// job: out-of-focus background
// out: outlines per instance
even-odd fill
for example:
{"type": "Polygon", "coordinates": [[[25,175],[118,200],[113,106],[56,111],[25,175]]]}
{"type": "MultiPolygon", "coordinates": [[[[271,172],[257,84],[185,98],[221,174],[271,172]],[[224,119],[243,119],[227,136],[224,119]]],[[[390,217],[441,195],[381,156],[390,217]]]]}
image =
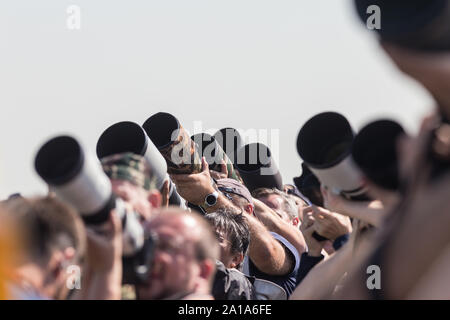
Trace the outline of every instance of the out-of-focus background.
{"type": "Polygon", "coordinates": [[[285,182],[291,182],[301,171],[295,144],[299,128],[311,116],[324,110],[337,110],[347,116],[356,130],[376,116],[395,118],[413,133],[417,130],[420,119],[432,107],[432,101],[420,86],[400,75],[379,47],[375,38],[357,19],[351,1],[245,0],[164,0],[119,1],[107,0],[16,0],[0,2],[0,199],[15,191],[28,195],[46,192],[46,188],[34,171],[33,158],[39,146],[49,137],[62,133],[72,133],[94,152],[97,139],[106,127],[117,121],[130,120],[141,123],[154,113],[163,110],[174,114],[192,134],[195,121],[201,121],[203,129],[231,126],[242,130],[255,129],[279,129],[279,143],[269,138],[267,142],[275,154],[285,182]],[[69,30],[66,25],[69,5],[77,5],[81,10],[81,30],[69,30]]]}

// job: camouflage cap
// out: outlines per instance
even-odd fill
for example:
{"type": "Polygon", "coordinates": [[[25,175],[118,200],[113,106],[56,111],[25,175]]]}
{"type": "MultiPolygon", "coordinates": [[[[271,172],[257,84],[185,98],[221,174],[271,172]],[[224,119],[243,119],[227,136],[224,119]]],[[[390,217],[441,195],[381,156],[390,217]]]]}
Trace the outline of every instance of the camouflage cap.
{"type": "Polygon", "coordinates": [[[156,177],[154,177],[144,157],[133,153],[127,152],[108,156],[101,159],[101,163],[104,171],[110,179],[122,180],[126,180],[139,187],[149,190],[157,189],[156,186],[156,177]]]}

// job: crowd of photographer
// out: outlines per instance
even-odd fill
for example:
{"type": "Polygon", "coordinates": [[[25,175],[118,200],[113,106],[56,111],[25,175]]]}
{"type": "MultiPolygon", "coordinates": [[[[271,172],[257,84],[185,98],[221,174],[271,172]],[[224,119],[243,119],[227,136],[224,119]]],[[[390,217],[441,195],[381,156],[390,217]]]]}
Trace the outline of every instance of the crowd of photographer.
{"type": "MultiPolygon", "coordinates": [[[[380,299],[450,299],[450,196],[450,52],[450,20],[441,19],[441,13],[450,11],[448,2],[415,0],[410,5],[422,6],[420,11],[411,10],[410,15],[427,12],[431,26],[418,26],[412,18],[408,21],[412,26],[407,38],[385,29],[381,33],[382,47],[399,69],[423,85],[435,99],[436,105],[422,122],[419,134],[410,137],[396,121],[377,118],[356,133],[348,119],[337,111],[318,113],[301,126],[297,139],[300,176],[294,178],[292,184],[283,183],[280,172],[268,147],[261,143],[244,144],[237,129],[225,128],[212,135],[204,133],[190,136],[175,116],[164,112],[155,113],[141,125],[128,121],[119,122],[106,129],[97,141],[96,157],[73,136],[57,136],[45,142],[35,156],[35,171],[48,186],[48,195],[28,198],[16,193],[0,203],[0,299],[182,299],[193,300],[380,299]],[[409,36],[416,29],[423,30],[418,37],[409,36]],[[440,35],[431,38],[425,31],[440,35]]],[[[373,1],[393,12],[388,1],[373,1]]],[[[358,9],[367,1],[357,0],[358,9]]]]}

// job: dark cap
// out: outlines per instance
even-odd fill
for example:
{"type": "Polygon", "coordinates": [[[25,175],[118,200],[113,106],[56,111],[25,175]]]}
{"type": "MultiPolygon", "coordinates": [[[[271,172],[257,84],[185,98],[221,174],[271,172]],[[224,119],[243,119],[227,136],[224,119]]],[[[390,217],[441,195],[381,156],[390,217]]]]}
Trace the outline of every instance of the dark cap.
{"type": "Polygon", "coordinates": [[[300,192],[298,188],[294,185],[290,184],[285,184],[290,187],[287,191],[286,193],[290,195],[291,195],[295,196],[299,198],[307,204],[310,205],[311,203],[309,199],[300,192]]]}
{"type": "Polygon", "coordinates": [[[216,182],[218,189],[222,192],[227,193],[231,193],[242,197],[246,199],[249,203],[253,204],[253,200],[250,192],[244,185],[233,179],[227,178],[223,178],[225,179],[220,179],[216,182]]]}

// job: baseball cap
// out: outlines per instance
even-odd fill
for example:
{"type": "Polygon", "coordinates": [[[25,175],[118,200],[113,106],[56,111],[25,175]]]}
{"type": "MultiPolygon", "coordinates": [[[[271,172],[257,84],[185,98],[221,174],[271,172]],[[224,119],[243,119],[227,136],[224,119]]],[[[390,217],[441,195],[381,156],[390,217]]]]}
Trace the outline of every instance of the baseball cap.
{"type": "Polygon", "coordinates": [[[242,197],[246,199],[249,203],[253,204],[253,199],[250,192],[244,185],[233,179],[227,178],[223,178],[225,179],[221,179],[217,180],[216,184],[219,190],[220,191],[224,193],[231,193],[242,197]]]}
{"type": "Polygon", "coordinates": [[[156,177],[154,177],[150,169],[146,163],[145,158],[139,155],[127,152],[113,155],[102,158],[101,162],[103,169],[107,176],[111,179],[124,180],[128,181],[137,186],[147,190],[151,190],[156,189],[156,177]]]}

